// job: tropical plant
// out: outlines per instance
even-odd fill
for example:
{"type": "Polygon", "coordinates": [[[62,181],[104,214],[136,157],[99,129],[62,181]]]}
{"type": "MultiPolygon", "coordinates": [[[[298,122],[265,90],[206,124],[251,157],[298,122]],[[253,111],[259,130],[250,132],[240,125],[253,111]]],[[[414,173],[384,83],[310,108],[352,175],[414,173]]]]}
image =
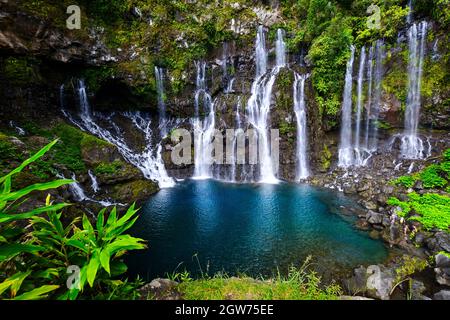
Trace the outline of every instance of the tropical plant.
{"type": "Polygon", "coordinates": [[[129,250],[146,248],[143,240],[124,233],[135,223],[137,210],[133,204],[120,218],[115,207],[105,218],[106,209],[99,211],[94,228],[85,214],[82,218],[76,218],[65,227],[61,221],[62,209],[70,205],[66,203],[54,204],[48,194],[45,204],[28,211],[22,210],[32,192],[54,189],[73,182],[72,180],[61,179],[50,182],[35,184],[16,191],[12,191],[11,182],[13,177],[29,165],[43,156],[57,141],[57,139],[46,146],[15,169],[0,179],[0,271],[0,298],[21,300],[49,298],[65,299],[90,298],[112,299],[117,298],[136,298],[136,287],[140,282],[131,283],[118,277],[128,269],[121,258],[129,250]],[[76,271],[72,281],[66,281],[68,270],[76,271]]]}

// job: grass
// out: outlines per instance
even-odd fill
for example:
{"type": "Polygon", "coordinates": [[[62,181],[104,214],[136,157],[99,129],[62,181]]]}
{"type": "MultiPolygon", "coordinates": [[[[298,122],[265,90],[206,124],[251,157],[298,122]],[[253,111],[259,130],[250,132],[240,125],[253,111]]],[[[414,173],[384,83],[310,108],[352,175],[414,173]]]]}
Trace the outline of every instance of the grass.
{"type": "Polygon", "coordinates": [[[198,280],[192,280],[184,273],[181,282],[178,287],[178,291],[182,294],[184,299],[191,300],[223,300],[227,299],[240,300],[336,300],[341,294],[341,289],[338,285],[333,283],[327,286],[322,286],[320,277],[313,271],[307,271],[308,264],[311,258],[309,257],[300,268],[292,267],[287,276],[278,275],[275,279],[265,279],[257,280],[243,275],[236,277],[230,277],[220,273],[210,278],[206,277],[198,280]]]}

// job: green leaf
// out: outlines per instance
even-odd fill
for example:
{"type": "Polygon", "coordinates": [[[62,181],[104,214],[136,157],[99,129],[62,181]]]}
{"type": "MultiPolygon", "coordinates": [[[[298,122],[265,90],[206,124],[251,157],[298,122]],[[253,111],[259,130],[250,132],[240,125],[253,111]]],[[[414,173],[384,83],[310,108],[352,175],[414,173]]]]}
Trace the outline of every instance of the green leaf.
{"type": "Polygon", "coordinates": [[[0,213],[0,223],[2,223],[20,220],[28,219],[34,216],[50,210],[59,210],[70,205],[71,204],[62,203],[61,204],[57,204],[55,205],[38,208],[28,212],[17,214],[12,214],[0,213]]]}
{"type": "MultiPolygon", "coordinates": [[[[15,192],[12,192],[4,194],[0,194],[0,201],[14,201],[23,197],[34,191],[43,191],[51,189],[55,189],[61,186],[68,184],[73,183],[73,180],[63,179],[59,179],[61,180],[55,180],[50,182],[40,183],[34,184],[19,190],[15,192]]],[[[50,209],[50,206],[46,207],[50,209]]]]}
{"type": "Polygon", "coordinates": [[[110,259],[111,255],[108,249],[106,249],[106,248],[102,250],[100,254],[100,260],[101,264],[105,271],[109,274],[111,273],[110,270],[110,259]]]}
{"type": "Polygon", "coordinates": [[[15,274],[14,276],[9,279],[14,280],[11,286],[11,296],[14,297],[16,296],[18,291],[19,291],[24,279],[30,275],[32,271],[31,270],[29,271],[24,273],[20,272],[15,274]]]}
{"type": "Polygon", "coordinates": [[[106,223],[106,227],[108,228],[115,225],[117,220],[117,216],[116,207],[113,207],[113,208],[110,213],[110,214],[106,223]]]}
{"type": "Polygon", "coordinates": [[[124,262],[120,261],[112,261],[111,264],[111,276],[117,276],[122,274],[126,272],[128,268],[127,266],[124,262]]]}
{"type": "Polygon", "coordinates": [[[76,239],[74,239],[73,237],[67,241],[66,244],[69,246],[75,247],[83,252],[88,253],[88,248],[85,244],[85,243],[80,240],[76,239]]]}
{"type": "Polygon", "coordinates": [[[98,213],[97,218],[96,227],[99,234],[99,238],[101,238],[100,234],[101,235],[102,234],[104,225],[104,215],[106,208],[104,208],[98,213]]]}
{"type": "Polygon", "coordinates": [[[35,161],[44,155],[51,148],[58,142],[58,140],[54,140],[36,153],[31,157],[24,161],[20,166],[13,170],[5,176],[1,177],[0,178],[0,183],[2,183],[7,179],[20,172],[28,165],[35,161]]]}
{"type": "Polygon", "coordinates": [[[32,290],[14,298],[14,300],[36,300],[41,299],[46,297],[48,293],[55,290],[59,288],[59,286],[57,285],[45,285],[38,288],[32,290]]]}
{"type": "Polygon", "coordinates": [[[92,233],[94,233],[94,231],[93,227],[91,223],[85,214],[84,216],[83,214],[82,225],[84,230],[87,231],[88,231],[89,235],[92,233]]]}
{"type": "Polygon", "coordinates": [[[25,244],[15,243],[11,243],[13,244],[0,245],[0,261],[2,261],[10,259],[21,253],[35,253],[41,251],[45,249],[44,247],[40,246],[25,244]]]}
{"type": "Polygon", "coordinates": [[[4,187],[3,192],[4,194],[9,193],[10,193],[11,189],[11,177],[9,177],[5,179],[4,183],[4,187]]]}
{"type": "Polygon", "coordinates": [[[87,274],[87,280],[90,286],[93,287],[94,283],[100,263],[99,257],[98,250],[94,250],[93,254],[90,260],[86,270],[87,274]]]}

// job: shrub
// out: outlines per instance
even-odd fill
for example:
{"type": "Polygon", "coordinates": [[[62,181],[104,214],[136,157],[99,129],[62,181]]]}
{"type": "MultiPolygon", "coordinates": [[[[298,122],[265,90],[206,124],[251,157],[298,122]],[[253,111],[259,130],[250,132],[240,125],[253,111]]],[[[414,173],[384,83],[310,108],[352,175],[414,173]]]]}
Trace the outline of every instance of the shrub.
{"type": "Polygon", "coordinates": [[[46,146],[9,173],[0,178],[0,268],[4,271],[0,276],[0,298],[17,300],[40,299],[48,297],[62,299],[91,298],[111,299],[136,297],[135,289],[139,282],[131,283],[118,277],[128,269],[121,258],[127,250],[142,249],[146,247],[142,240],[123,233],[137,221],[136,210],[133,204],[122,217],[118,217],[116,209],[112,209],[108,217],[105,217],[106,208],[99,212],[94,227],[84,214],[79,227],[80,218],[76,218],[65,227],[61,221],[62,209],[69,205],[65,203],[53,204],[48,195],[45,204],[25,212],[21,205],[26,202],[25,198],[32,192],[54,189],[74,181],[64,179],[35,184],[13,192],[11,186],[12,177],[43,156],[57,141],[57,139],[46,146]],[[68,288],[65,281],[69,266],[79,266],[79,279],[68,288]],[[25,229],[22,227],[27,220],[30,227],[25,229]]]}
{"type": "Polygon", "coordinates": [[[433,188],[437,187],[439,188],[443,187],[447,184],[447,180],[446,180],[439,175],[439,173],[441,169],[440,165],[438,165],[434,164],[429,166],[420,173],[420,179],[422,180],[424,188],[433,188]]]}
{"type": "Polygon", "coordinates": [[[396,185],[400,185],[406,188],[410,188],[414,186],[415,182],[415,179],[411,176],[402,176],[393,181],[396,185]]]}

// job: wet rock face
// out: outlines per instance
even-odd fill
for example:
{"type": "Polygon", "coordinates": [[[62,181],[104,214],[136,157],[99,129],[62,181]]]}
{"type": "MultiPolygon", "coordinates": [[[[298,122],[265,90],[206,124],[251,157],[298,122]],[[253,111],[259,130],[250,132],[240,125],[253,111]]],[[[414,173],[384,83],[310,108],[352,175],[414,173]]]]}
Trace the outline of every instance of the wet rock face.
{"type": "Polygon", "coordinates": [[[436,274],[436,281],[441,285],[449,286],[450,288],[450,258],[446,255],[445,255],[441,253],[435,256],[435,258],[436,268],[434,269],[436,274]]]}
{"type": "Polygon", "coordinates": [[[6,4],[2,3],[0,9],[0,49],[11,54],[23,54],[39,56],[44,56],[51,60],[66,63],[85,63],[93,65],[98,65],[115,60],[103,44],[94,40],[78,40],[66,35],[65,30],[58,29],[49,25],[44,21],[21,11],[11,3],[6,4]]]}

